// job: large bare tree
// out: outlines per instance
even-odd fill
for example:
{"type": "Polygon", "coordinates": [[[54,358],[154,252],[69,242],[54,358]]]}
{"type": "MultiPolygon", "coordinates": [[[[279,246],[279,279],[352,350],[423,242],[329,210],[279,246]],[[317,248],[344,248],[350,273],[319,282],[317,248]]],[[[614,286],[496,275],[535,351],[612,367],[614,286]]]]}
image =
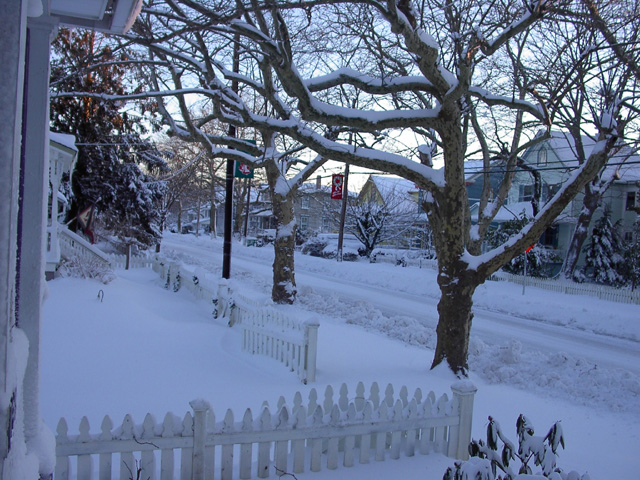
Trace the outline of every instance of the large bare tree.
{"type": "MultiPolygon", "coordinates": [[[[148,0],[129,40],[146,47],[154,91],[147,94],[176,99],[163,107],[169,127],[180,137],[205,144],[212,155],[226,156],[265,167],[274,196],[283,200],[273,211],[280,218],[278,238],[288,238],[295,229],[287,202],[287,186],[299,184],[326,158],[400,175],[428,192],[423,205],[429,216],[438,260],[438,282],[441,292],[437,345],[432,367],[445,361],[455,374],[466,375],[474,290],[490,275],[533,243],[603,166],[621,131],[617,118],[626,104],[616,95],[603,95],[597,119],[594,149],[558,192],[516,236],[489,252],[480,254],[483,235],[507,196],[520,153],[545,137],[534,134],[551,128],[555,109],[566,90],[548,87],[542,94],[527,68],[545,39],[545,30],[576,19],[568,15],[586,7],[570,2],[504,0],[487,2],[475,0],[457,2],[425,0],[417,6],[409,0],[311,0],[307,1],[241,0],[232,5],[223,1],[148,0]],[[486,181],[477,225],[471,223],[464,173],[465,159],[478,152],[487,163],[501,157],[506,163],[504,180],[495,193],[486,181]],[[383,141],[372,148],[348,144],[346,131],[398,139],[409,133],[419,138],[435,156],[389,150],[383,141]],[[254,128],[263,142],[253,146],[232,135],[213,135],[203,132],[203,125],[215,119],[239,128],[254,128]],[[335,104],[333,92],[350,90],[369,97],[366,108],[335,104]],[[212,115],[202,118],[189,116],[189,105],[197,100],[212,106],[212,115]],[[299,161],[301,147],[316,153],[294,178],[290,167],[299,161]],[[440,160],[445,168],[432,169],[432,159],[440,160]]],[[[274,264],[274,288],[292,289],[293,250],[283,250],[292,260],[274,264]],[[288,280],[277,279],[276,270],[289,274],[288,280]]],[[[559,56],[568,45],[545,43],[548,56],[559,56]]],[[[556,77],[557,85],[570,82],[571,73],[556,77]]],[[[590,50],[576,60],[576,68],[591,56],[590,50]]]]}

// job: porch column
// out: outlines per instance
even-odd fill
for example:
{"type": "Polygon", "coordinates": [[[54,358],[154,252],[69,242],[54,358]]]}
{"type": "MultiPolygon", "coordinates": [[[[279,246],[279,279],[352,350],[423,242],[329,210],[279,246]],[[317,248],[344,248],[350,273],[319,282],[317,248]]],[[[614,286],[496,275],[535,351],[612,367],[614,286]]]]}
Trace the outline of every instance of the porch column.
{"type": "Polygon", "coordinates": [[[10,340],[10,328],[14,320],[14,307],[15,293],[18,186],[20,159],[24,73],[24,62],[27,1],[13,0],[0,0],[0,10],[3,16],[3,26],[0,30],[0,101],[0,187],[0,387],[0,478],[3,478],[3,465],[8,453],[11,432],[9,427],[13,408],[10,400],[15,399],[15,385],[11,380],[13,372],[8,371],[7,359],[10,340]]]}
{"type": "Polygon", "coordinates": [[[24,158],[20,178],[22,196],[19,203],[18,261],[17,316],[18,325],[25,333],[29,342],[29,353],[24,383],[25,413],[25,436],[27,444],[38,436],[41,419],[39,386],[40,382],[40,326],[42,309],[47,232],[46,225],[49,182],[49,54],[52,37],[58,22],[50,17],[29,18],[27,25],[28,30],[25,96],[26,108],[23,144],[24,158]]]}

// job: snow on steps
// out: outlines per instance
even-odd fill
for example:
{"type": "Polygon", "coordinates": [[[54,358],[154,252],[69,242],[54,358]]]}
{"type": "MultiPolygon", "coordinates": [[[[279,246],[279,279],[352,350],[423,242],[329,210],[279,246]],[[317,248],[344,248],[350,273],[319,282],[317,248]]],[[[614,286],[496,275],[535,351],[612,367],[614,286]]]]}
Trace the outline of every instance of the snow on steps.
{"type": "Polygon", "coordinates": [[[75,256],[82,259],[90,259],[97,260],[105,264],[111,266],[111,260],[109,256],[80,236],[61,225],[58,231],[59,242],[60,242],[61,255],[66,258],[71,258],[75,256]]]}
{"type": "Polygon", "coordinates": [[[219,422],[207,401],[201,400],[191,402],[192,411],[179,418],[169,412],[159,424],[151,414],[147,414],[142,425],[136,425],[130,415],[126,415],[121,426],[115,428],[109,416],[105,416],[101,426],[101,433],[92,433],[86,416],[80,421],[79,434],[70,435],[66,420],[62,417],[57,426],[56,449],[57,460],[54,480],[92,480],[97,470],[99,480],[111,479],[113,473],[121,480],[140,478],[152,480],[194,480],[239,478],[233,472],[237,467],[240,479],[267,478],[271,473],[319,471],[324,467],[335,470],[340,462],[345,468],[374,460],[399,459],[401,453],[407,456],[437,452],[460,459],[468,458],[467,446],[470,442],[473,404],[476,389],[468,380],[452,384],[452,399],[444,393],[438,400],[432,391],[424,397],[419,387],[411,398],[403,385],[396,399],[393,386],[389,383],[381,399],[378,383],[373,383],[366,398],[364,383],[358,383],[354,397],[350,399],[347,386],[342,384],[336,403],[333,388],[329,385],[320,401],[316,389],[311,389],[305,406],[300,392],[296,393],[290,406],[281,396],[273,413],[266,401],[256,417],[248,408],[240,421],[235,420],[233,410],[229,409],[219,422]]]}

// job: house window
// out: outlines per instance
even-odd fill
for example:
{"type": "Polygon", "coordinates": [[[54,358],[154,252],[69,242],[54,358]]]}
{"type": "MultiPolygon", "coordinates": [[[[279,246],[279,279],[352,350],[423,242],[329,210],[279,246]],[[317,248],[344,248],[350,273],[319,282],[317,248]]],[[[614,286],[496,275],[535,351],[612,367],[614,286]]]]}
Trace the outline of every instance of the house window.
{"type": "Polygon", "coordinates": [[[636,192],[627,192],[626,205],[626,207],[625,207],[627,211],[634,210],[635,210],[637,204],[636,200],[636,196],[637,196],[636,192]]]}
{"type": "Polygon", "coordinates": [[[624,242],[628,244],[631,243],[633,243],[634,239],[633,238],[633,232],[631,231],[628,231],[624,232],[624,242]]]}
{"type": "Polygon", "coordinates": [[[533,197],[534,186],[532,184],[530,185],[520,185],[519,188],[519,202],[531,201],[533,197]]]}
{"type": "Polygon", "coordinates": [[[551,185],[545,184],[544,187],[544,198],[546,202],[550,199],[560,190],[561,184],[555,184],[551,185]]]}
{"type": "Polygon", "coordinates": [[[303,196],[301,199],[301,208],[305,210],[308,210],[310,207],[310,197],[308,196],[303,196]]]}
{"type": "Polygon", "coordinates": [[[547,153],[546,149],[542,148],[538,151],[538,166],[546,166],[547,164],[547,153]]]}
{"type": "Polygon", "coordinates": [[[322,231],[326,233],[327,232],[331,232],[332,228],[332,218],[328,217],[322,217],[322,231]]]}
{"type": "Polygon", "coordinates": [[[303,231],[303,232],[308,230],[309,224],[309,216],[307,215],[301,215],[300,220],[300,230],[303,231]]]}
{"type": "Polygon", "coordinates": [[[539,243],[544,246],[556,248],[558,247],[558,225],[553,225],[546,229],[540,238],[539,243]]]}

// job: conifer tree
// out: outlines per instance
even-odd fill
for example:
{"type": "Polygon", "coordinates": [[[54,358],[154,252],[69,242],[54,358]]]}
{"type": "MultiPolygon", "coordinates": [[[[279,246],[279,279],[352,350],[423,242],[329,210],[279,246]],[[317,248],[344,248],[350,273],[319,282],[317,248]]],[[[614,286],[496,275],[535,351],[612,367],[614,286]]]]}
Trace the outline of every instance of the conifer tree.
{"type": "Polygon", "coordinates": [[[618,285],[622,282],[622,278],[619,272],[620,265],[622,260],[621,251],[621,243],[618,235],[611,221],[611,214],[610,209],[605,207],[603,214],[597,221],[592,231],[590,240],[585,251],[586,255],[585,264],[580,273],[577,279],[589,279],[595,282],[610,285],[618,285]]]}
{"type": "Polygon", "coordinates": [[[136,92],[127,86],[127,75],[132,72],[126,69],[128,57],[126,52],[114,52],[97,32],[61,29],[52,46],[51,84],[52,94],[50,121],[52,130],[75,136],[79,152],[71,183],[73,196],[68,219],[76,230],[79,226],[74,220],[79,211],[91,206],[96,208],[105,227],[128,243],[143,245],[155,244],[159,236],[158,223],[158,208],[165,183],[154,181],[151,175],[167,170],[166,164],[156,147],[144,137],[148,130],[142,118],[153,109],[152,102],[140,103],[140,116],[128,114],[124,103],[83,96],[56,96],[62,92],[79,92],[127,94],[136,92]]]}

